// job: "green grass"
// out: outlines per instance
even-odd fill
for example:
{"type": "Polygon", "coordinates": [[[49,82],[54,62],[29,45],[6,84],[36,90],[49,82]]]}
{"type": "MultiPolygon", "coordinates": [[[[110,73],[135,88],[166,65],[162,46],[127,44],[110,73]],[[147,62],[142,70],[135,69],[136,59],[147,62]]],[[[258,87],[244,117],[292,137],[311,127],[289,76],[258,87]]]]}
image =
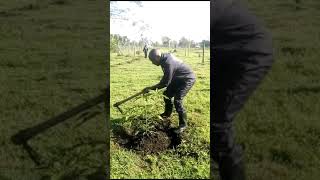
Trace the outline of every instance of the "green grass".
{"type": "MultiPolygon", "coordinates": [[[[50,179],[67,179],[71,176],[85,176],[98,171],[105,171],[106,135],[106,121],[104,112],[78,127],[81,119],[77,121],[75,117],[48,130],[28,142],[41,156],[44,161],[48,163],[48,167],[39,168],[31,161],[25,150],[20,146],[13,145],[9,138],[20,130],[31,127],[50,118],[99,94],[106,85],[106,60],[105,53],[106,41],[105,3],[95,1],[85,0],[75,1],[69,0],[57,4],[54,0],[32,1],[14,0],[16,1],[1,1],[0,6],[0,19],[1,23],[0,32],[0,85],[0,119],[1,123],[0,130],[1,134],[0,141],[1,145],[0,152],[0,179],[50,179]]],[[[104,111],[103,104],[90,110],[104,111]]]]}
{"type": "MultiPolygon", "coordinates": [[[[202,59],[195,53],[199,50],[192,50],[189,56],[185,57],[183,49],[178,49],[176,56],[184,61],[192,67],[197,77],[197,82],[185,98],[184,104],[188,112],[188,120],[189,126],[184,135],[184,142],[175,150],[170,150],[157,154],[143,156],[132,150],[125,149],[118,145],[117,141],[112,138],[110,151],[111,161],[111,178],[208,178],[210,170],[209,150],[210,138],[209,126],[210,108],[210,78],[209,55],[209,50],[206,50],[205,64],[202,64],[202,59]]],[[[149,60],[140,55],[135,57],[126,55],[122,56],[118,56],[115,54],[111,54],[110,84],[111,90],[111,104],[126,98],[142,90],[144,87],[153,85],[159,82],[163,74],[161,68],[153,65],[149,60]]],[[[140,115],[144,113],[154,114],[160,114],[163,110],[163,100],[161,96],[162,91],[150,96],[148,102],[142,98],[130,101],[123,105],[121,107],[127,115],[140,115]],[[146,105],[145,113],[139,106],[146,105]]],[[[125,115],[121,115],[115,108],[111,108],[111,124],[116,124],[125,126],[125,115]]],[[[175,110],[172,119],[173,126],[178,126],[178,117],[175,110]]],[[[167,51],[167,48],[162,51],[167,51]]]]}

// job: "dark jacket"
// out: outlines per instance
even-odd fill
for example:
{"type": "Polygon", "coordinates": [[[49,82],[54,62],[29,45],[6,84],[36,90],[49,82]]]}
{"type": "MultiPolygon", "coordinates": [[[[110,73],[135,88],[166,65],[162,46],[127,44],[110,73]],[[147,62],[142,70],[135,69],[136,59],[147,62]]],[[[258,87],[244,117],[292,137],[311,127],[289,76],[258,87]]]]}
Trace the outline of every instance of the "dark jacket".
{"type": "Polygon", "coordinates": [[[177,81],[186,81],[193,80],[196,78],[195,75],[190,67],[174,56],[168,53],[169,54],[162,54],[160,60],[160,64],[162,68],[164,75],[161,80],[159,84],[160,87],[166,87],[171,83],[177,81]]]}
{"type": "Polygon", "coordinates": [[[273,50],[272,47],[271,35],[267,32],[263,25],[254,15],[249,12],[247,7],[242,4],[241,0],[213,0],[213,4],[211,7],[211,14],[211,31],[213,47],[212,52],[213,56],[221,54],[234,54],[234,57],[237,57],[245,55],[248,57],[252,55],[252,54],[271,55],[273,50]]]}
{"type": "Polygon", "coordinates": [[[144,52],[148,51],[148,47],[145,45],[143,49],[144,52]]]}

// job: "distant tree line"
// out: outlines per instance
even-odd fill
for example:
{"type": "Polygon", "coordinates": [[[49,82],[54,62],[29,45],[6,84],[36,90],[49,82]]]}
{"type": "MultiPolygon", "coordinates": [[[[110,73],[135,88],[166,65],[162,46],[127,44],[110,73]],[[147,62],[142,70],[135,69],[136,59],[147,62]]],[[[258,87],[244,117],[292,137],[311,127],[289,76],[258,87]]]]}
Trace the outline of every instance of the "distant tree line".
{"type": "Polygon", "coordinates": [[[128,46],[132,46],[143,47],[148,41],[149,45],[150,45],[154,47],[159,47],[180,48],[191,48],[202,47],[204,42],[206,48],[210,48],[210,42],[209,40],[205,40],[201,42],[196,42],[193,40],[189,40],[185,37],[181,37],[179,41],[173,40],[170,38],[166,36],[161,37],[161,42],[155,41],[157,42],[151,42],[147,40],[149,39],[143,38],[138,41],[131,40],[126,36],[122,36],[118,34],[110,34],[110,49],[112,52],[116,52],[121,51],[121,47],[128,46]]]}

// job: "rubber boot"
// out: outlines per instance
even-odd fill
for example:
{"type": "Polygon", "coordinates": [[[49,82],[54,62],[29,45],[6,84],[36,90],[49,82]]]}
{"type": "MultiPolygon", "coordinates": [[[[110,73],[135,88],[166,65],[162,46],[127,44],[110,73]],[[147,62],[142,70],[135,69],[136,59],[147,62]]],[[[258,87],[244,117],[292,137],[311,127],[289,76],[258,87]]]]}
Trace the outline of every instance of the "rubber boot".
{"type": "Polygon", "coordinates": [[[179,113],[179,126],[175,131],[175,133],[179,134],[180,133],[181,133],[186,129],[187,125],[187,114],[185,113],[179,113]]]}
{"type": "Polygon", "coordinates": [[[165,109],[164,113],[163,113],[159,115],[163,118],[169,118],[171,116],[173,108],[173,105],[171,99],[164,98],[165,104],[165,109]]]}
{"type": "Polygon", "coordinates": [[[245,174],[245,169],[243,160],[242,160],[235,164],[231,164],[233,163],[229,160],[225,158],[221,158],[219,162],[219,172],[221,180],[244,180],[246,179],[245,174]]]}

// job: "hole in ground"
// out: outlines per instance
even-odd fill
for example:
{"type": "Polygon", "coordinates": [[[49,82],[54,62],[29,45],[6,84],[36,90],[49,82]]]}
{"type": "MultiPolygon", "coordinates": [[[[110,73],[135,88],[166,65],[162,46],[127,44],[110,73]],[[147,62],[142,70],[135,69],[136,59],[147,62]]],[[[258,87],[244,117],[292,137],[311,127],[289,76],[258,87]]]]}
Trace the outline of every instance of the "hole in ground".
{"type": "Polygon", "coordinates": [[[175,128],[170,127],[170,120],[165,120],[160,123],[156,125],[155,130],[147,132],[137,132],[133,133],[131,129],[127,129],[120,125],[115,125],[113,129],[113,133],[119,145],[125,148],[135,150],[144,154],[149,154],[162,152],[168,149],[172,149],[177,147],[181,142],[181,135],[174,132],[175,128]]]}

